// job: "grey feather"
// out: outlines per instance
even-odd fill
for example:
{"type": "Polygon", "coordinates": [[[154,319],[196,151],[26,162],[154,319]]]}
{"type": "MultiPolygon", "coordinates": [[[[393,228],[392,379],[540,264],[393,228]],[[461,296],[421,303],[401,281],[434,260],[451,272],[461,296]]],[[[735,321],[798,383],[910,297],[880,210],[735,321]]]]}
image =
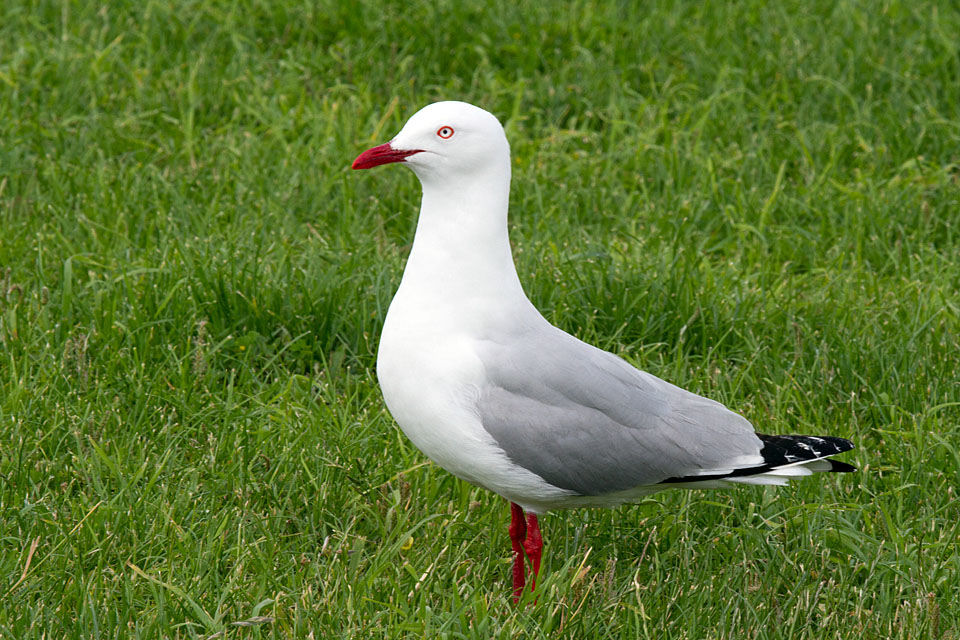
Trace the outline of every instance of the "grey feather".
{"type": "Polygon", "coordinates": [[[589,497],[655,484],[671,477],[726,470],[757,461],[762,444],[748,421],[715,401],[695,395],[636,368],[620,358],[585,343],[544,322],[517,333],[484,342],[479,353],[490,383],[478,393],[477,410],[482,424],[512,461],[545,479],[550,484],[589,497]]]}

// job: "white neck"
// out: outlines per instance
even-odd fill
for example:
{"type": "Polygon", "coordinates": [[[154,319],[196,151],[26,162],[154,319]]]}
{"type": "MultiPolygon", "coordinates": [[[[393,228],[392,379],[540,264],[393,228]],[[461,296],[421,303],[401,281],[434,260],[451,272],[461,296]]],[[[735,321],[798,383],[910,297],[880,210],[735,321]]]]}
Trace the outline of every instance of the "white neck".
{"type": "Polygon", "coordinates": [[[423,197],[415,237],[395,303],[402,299],[418,306],[426,314],[442,306],[448,315],[471,316],[470,324],[476,326],[532,307],[523,292],[512,258],[508,235],[507,215],[510,179],[509,156],[504,163],[488,167],[469,176],[468,180],[446,180],[433,173],[419,172],[423,188],[423,197]]]}

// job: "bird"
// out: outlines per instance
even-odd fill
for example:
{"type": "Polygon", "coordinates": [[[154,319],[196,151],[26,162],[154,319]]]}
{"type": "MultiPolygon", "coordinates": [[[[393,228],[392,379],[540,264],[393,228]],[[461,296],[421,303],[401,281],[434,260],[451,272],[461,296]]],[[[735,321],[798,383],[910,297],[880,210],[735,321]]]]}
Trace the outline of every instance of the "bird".
{"type": "Polygon", "coordinates": [[[508,205],[511,177],[510,145],[500,121],[488,111],[463,101],[432,102],[415,113],[391,140],[362,152],[351,165],[359,170],[397,162],[411,169],[422,185],[422,199],[414,237],[400,283],[385,316],[377,354],[377,377],[386,407],[406,436],[431,460],[455,476],[504,497],[510,503],[513,599],[517,603],[526,587],[526,561],[531,568],[530,588],[535,590],[544,548],[538,517],[550,510],[583,507],[615,507],[667,488],[722,488],[738,484],[785,485],[789,479],[818,472],[852,472],[856,467],[827,457],[853,449],[853,442],[836,436],[760,435],[747,419],[719,403],[671,384],[550,324],[525,294],[513,260],[508,233],[508,205]]]}

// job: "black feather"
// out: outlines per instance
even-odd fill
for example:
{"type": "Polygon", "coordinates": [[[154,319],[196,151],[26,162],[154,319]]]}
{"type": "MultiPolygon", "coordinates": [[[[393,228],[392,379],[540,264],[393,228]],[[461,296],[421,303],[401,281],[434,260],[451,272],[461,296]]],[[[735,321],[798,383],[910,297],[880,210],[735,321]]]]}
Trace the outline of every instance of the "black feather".
{"type": "MultiPolygon", "coordinates": [[[[843,438],[828,436],[775,435],[757,434],[764,445],[760,452],[765,464],[737,469],[729,473],[708,475],[695,475],[669,478],[660,482],[660,484],[704,481],[763,474],[780,467],[801,462],[821,459],[853,449],[853,443],[843,438]]],[[[856,467],[846,463],[828,459],[831,464],[830,472],[856,472],[856,467]]]]}

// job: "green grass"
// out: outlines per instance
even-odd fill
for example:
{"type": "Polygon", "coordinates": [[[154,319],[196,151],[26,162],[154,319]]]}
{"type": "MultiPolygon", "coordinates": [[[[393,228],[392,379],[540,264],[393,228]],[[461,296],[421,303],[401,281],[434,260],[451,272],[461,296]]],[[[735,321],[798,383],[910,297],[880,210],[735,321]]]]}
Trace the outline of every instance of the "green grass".
{"type": "Polygon", "coordinates": [[[960,8],[949,2],[521,3],[392,2],[382,3],[151,0],[99,3],[12,0],[0,8],[0,632],[3,638],[435,638],[959,638],[960,506],[960,8]],[[401,169],[352,174],[347,166],[361,149],[388,139],[419,106],[445,97],[475,102],[502,117],[513,145],[512,241],[526,291],[553,322],[677,384],[725,402],[771,433],[828,433],[855,439],[857,475],[817,477],[780,490],[748,487],[726,492],[667,492],[621,510],[558,512],[544,518],[545,566],[537,601],[510,606],[507,508],[502,499],[453,479],[418,453],[385,412],[373,374],[379,330],[412,237],[420,188],[401,169]]]}

